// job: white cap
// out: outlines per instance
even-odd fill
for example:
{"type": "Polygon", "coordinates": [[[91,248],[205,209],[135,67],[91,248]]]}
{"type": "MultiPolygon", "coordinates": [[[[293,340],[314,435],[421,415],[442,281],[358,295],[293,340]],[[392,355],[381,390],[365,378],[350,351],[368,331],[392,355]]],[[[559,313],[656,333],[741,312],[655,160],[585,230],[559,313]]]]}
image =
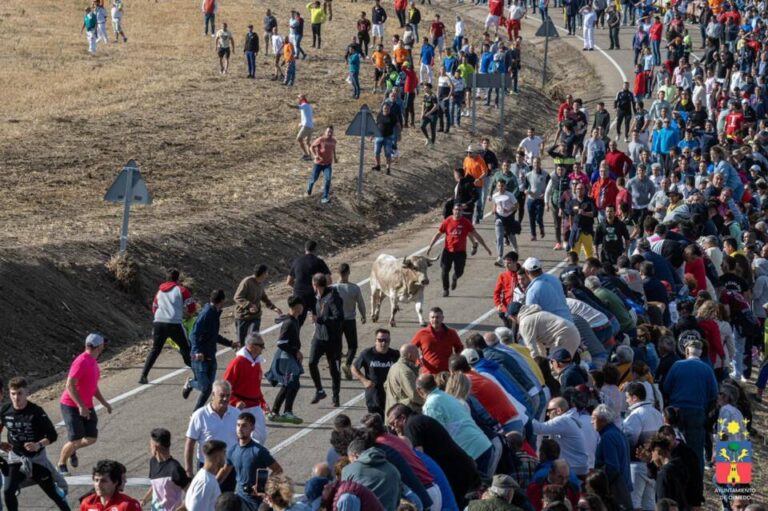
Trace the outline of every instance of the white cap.
{"type": "Polygon", "coordinates": [[[465,348],[460,354],[465,357],[470,365],[472,365],[479,361],[480,358],[478,353],[475,349],[469,348],[465,348]]]}
{"type": "Polygon", "coordinates": [[[106,342],[103,336],[97,333],[90,333],[86,338],[85,342],[86,346],[97,347],[101,346],[106,342]]]}
{"type": "Polygon", "coordinates": [[[528,257],[523,264],[524,270],[529,271],[534,271],[541,270],[542,266],[540,261],[534,257],[528,257]]]}

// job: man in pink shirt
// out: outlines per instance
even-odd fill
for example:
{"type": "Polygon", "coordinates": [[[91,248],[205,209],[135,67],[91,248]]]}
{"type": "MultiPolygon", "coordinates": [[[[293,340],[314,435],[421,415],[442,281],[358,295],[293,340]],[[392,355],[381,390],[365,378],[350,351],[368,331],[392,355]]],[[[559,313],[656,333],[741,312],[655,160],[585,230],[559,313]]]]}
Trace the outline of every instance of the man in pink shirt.
{"type": "Polygon", "coordinates": [[[78,465],[77,450],[92,445],[96,442],[98,434],[98,420],[94,407],[94,396],[111,415],[112,407],[103,397],[99,389],[100,371],[97,360],[105,348],[106,341],[102,335],[91,332],[85,340],[85,351],[76,358],[70,367],[66,384],[66,388],[60,400],[60,404],[63,420],[67,428],[69,441],[63,446],[60,455],[58,465],[59,472],[63,475],[69,475],[67,464],[68,460],[75,469],[78,465]]]}

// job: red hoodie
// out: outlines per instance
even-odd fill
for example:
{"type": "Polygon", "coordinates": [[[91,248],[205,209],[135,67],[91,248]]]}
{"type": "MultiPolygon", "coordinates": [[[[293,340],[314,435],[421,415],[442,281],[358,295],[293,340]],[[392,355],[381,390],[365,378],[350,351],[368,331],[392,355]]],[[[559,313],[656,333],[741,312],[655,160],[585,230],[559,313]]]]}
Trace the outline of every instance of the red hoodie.
{"type": "Polygon", "coordinates": [[[230,398],[230,405],[237,407],[240,402],[244,403],[246,409],[257,406],[264,408],[267,406],[261,389],[262,373],[262,357],[254,360],[245,348],[241,348],[238,352],[235,358],[230,361],[223,375],[223,379],[230,383],[232,390],[230,398]]]}
{"type": "Polygon", "coordinates": [[[602,210],[609,204],[615,205],[618,188],[615,182],[609,178],[600,178],[594,184],[592,188],[592,198],[597,206],[598,210],[602,210]]]}

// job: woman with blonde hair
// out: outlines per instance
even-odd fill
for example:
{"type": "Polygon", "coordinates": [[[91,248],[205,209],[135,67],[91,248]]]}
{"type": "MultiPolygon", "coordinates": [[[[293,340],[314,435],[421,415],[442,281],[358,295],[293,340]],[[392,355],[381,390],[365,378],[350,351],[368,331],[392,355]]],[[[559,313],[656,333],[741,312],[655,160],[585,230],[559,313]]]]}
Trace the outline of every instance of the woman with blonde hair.
{"type": "Polygon", "coordinates": [[[309,507],[302,503],[294,501],[294,494],[293,481],[287,476],[283,474],[273,474],[268,479],[266,485],[264,498],[274,511],[310,511],[309,507]]]}
{"type": "Polygon", "coordinates": [[[721,382],[728,372],[729,365],[735,354],[735,347],[734,343],[733,330],[730,324],[722,320],[721,315],[724,311],[727,315],[727,307],[718,304],[712,300],[708,300],[701,303],[697,310],[697,317],[700,322],[711,322],[717,325],[720,336],[720,346],[714,346],[710,340],[710,347],[709,354],[713,364],[713,368],[718,379],[721,382]]]}

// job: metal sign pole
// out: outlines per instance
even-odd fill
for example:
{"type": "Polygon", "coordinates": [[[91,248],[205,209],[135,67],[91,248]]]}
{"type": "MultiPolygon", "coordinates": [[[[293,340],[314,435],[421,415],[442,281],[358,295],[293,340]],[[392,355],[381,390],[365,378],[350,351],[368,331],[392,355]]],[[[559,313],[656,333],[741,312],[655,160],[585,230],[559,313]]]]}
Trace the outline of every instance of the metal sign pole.
{"type": "Polygon", "coordinates": [[[133,174],[136,169],[137,168],[128,166],[130,167],[126,167],[127,173],[127,177],[125,185],[123,219],[120,238],[120,247],[119,251],[120,255],[125,255],[127,248],[130,207],[132,202],[133,190],[133,174]]]}
{"type": "Polygon", "coordinates": [[[501,74],[501,86],[500,93],[501,91],[500,104],[500,110],[499,133],[499,138],[503,143],[504,137],[504,104],[506,93],[506,76],[507,78],[506,72],[501,74]]]}
{"type": "Polygon", "coordinates": [[[365,138],[367,131],[367,117],[368,109],[365,105],[360,109],[363,113],[362,120],[362,127],[360,139],[360,146],[359,167],[357,187],[357,203],[359,207],[362,204],[363,192],[364,166],[365,138]]]}
{"type": "Polygon", "coordinates": [[[548,52],[548,48],[549,32],[548,30],[545,36],[544,57],[542,73],[542,88],[546,86],[547,74],[548,52]]]}
{"type": "Polygon", "coordinates": [[[476,69],[472,76],[473,84],[471,97],[472,101],[471,124],[472,127],[471,132],[472,134],[476,133],[476,102],[478,90],[477,89],[477,71],[476,69]]]}

